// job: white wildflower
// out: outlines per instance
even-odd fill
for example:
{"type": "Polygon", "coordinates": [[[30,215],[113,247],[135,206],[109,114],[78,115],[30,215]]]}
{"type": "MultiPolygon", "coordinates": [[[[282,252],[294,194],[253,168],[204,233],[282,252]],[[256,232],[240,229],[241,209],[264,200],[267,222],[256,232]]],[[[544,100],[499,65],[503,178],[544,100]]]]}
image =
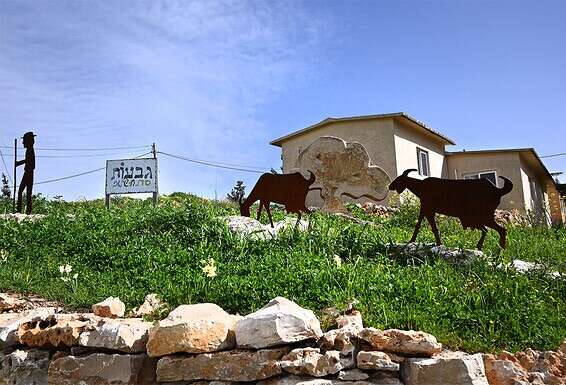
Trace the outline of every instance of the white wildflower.
{"type": "Polygon", "coordinates": [[[59,270],[61,274],[65,273],[65,266],[61,265],[60,267],[59,265],[59,270]]]}
{"type": "Polygon", "coordinates": [[[213,277],[217,276],[215,263],[213,258],[209,258],[207,261],[203,260],[200,262],[205,264],[202,268],[202,271],[210,278],[215,278],[213,277]]]}
{"type": "Polygon", "coordinates": [[[8,253],[4,250],[1,250],[0,248],[0,263],[8,262],[7,261],[8,257],[8,253]]]}
{"type": "Polygon", "coordinates": [[[78,276],[78,273],[76,273],[73,275],[73,279],[76,280],[77,280],[78,276]]]}
{"type": "Polygon", "coordinates": [[[64,282],[69,282],[70,280],[70,278],[65,276],[59,278],[64,282]]]}
{"type": "Polygon", "coordinates": [[[65,267],[65,273],[69,274],[69,272],[70,274],[72,270],[72,266],[68,264],[65,267]]]}
{"type": "Polygon", "coordinates": [[[341,256],[336,255],[335,254],[333,258],[334,260],[334,261],[338,267],[341,267],[342,263],[342,261],[340,257],[341,256]]]}

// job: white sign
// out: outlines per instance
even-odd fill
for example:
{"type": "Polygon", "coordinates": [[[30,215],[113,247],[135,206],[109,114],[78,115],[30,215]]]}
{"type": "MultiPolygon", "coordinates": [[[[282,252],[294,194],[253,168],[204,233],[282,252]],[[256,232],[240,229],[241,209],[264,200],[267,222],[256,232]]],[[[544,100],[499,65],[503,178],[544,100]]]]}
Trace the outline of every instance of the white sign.
{"type": "Polygon", "coordinates": [[[107,160],[106,169],[106,195],[115,194],[140,193],[158,193],[157,172],[157,159],[151,158],[145,158],[142,159],[107,160]]]}

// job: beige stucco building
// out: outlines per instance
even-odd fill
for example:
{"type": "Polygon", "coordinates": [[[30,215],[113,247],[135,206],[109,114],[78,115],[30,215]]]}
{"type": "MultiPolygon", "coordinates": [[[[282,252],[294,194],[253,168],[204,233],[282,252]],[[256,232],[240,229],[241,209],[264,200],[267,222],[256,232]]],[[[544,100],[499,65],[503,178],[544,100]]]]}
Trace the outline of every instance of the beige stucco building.
{"type": "MultiPolygon", "coordinates": [[[[328,118],[318,123],[272,141],[271,144],[282,148],[283,172],[288,172],[294,168],[298,156],[308,145],[321,136],[334,136],[349,142],[358,142],[364,145],[368,152],[372,163],[384,169],[392,180],[407,169],[413,168],[418,170],[418,174],[423,178],[428,176],[455,179],[460,178],[469,179],[482,178],[490,180],[498,186],[502,186],[498,175],[505,176],[513,182],[514,190],[503,197],[500,205],[501,209],[516,209],[523,213],[530,212],[542,221],[548,223],[564,222],[564,208],[557,191],[555,182],[533,148],[449,152],[445,147],[456,143],[452,140],[405,113],[390,113],[385,114],[340,118],[328,118]]],[[[320,196],[315,192],[310,192],[307,200],[310,205],[320,205],[320,196]]]]}

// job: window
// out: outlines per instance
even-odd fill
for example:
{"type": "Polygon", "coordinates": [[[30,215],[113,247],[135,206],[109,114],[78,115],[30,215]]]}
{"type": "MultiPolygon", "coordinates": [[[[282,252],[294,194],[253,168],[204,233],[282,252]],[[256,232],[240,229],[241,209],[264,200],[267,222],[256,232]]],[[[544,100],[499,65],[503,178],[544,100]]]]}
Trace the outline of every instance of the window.
{"type": "Polygon", "coordinates": [[[418,168],[419,174],[425,176],[430,176],[429,156],[427,151],[423,150],[424,149],[417,148],[418,168]]]}
{"type": "Polygon", "coordinates": [[[497,175],[496,171],[484,171],[486,172],[482,172],[465,174],[463,176],[464,179],[484,179],[488,180],[497,187],[497,175]]]}

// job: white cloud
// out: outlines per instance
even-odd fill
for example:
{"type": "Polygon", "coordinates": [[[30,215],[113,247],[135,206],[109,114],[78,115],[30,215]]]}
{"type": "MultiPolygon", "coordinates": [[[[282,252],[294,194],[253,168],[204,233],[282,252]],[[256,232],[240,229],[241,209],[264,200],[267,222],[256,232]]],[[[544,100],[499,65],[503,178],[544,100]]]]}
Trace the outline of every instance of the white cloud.
{"type": "MultiPolygon", "coordinates": [[[[310,75],[315,64],[319,33],[324,21],[308,14],[300,3],[262,1],[258,2],[204,1],[92,2],[30,2],[7,3],[1,20],[0,83],[8,102],[0,105],[0,125],[9,129],[0,133],[0,144],[8,144],[13,137],[34,127],[39,133],[38,142],[44,146],[73,147],[97,147],[157,142],[161,149],[201,158],[261,165],[273,160],[265,151],[269,134],[255,115],[259,106],[277,96],[278,92],[310,75]]],[[[162,168],[163,185],[178,190],[190,184],[195,192],[209,193],[215,177],[207,171],[197,170],[184,164],[183,173],[172,176],[162,168]]],[[[80,171],[77,166],[99,165],[85,161],[63,164],[45,161],[40,180],[80,171]]],[[[62,187],[74,196],[85,193],[70,182],[62,187]]],[[[61,192],[60,185],[42,190],[61,192]]]]}

